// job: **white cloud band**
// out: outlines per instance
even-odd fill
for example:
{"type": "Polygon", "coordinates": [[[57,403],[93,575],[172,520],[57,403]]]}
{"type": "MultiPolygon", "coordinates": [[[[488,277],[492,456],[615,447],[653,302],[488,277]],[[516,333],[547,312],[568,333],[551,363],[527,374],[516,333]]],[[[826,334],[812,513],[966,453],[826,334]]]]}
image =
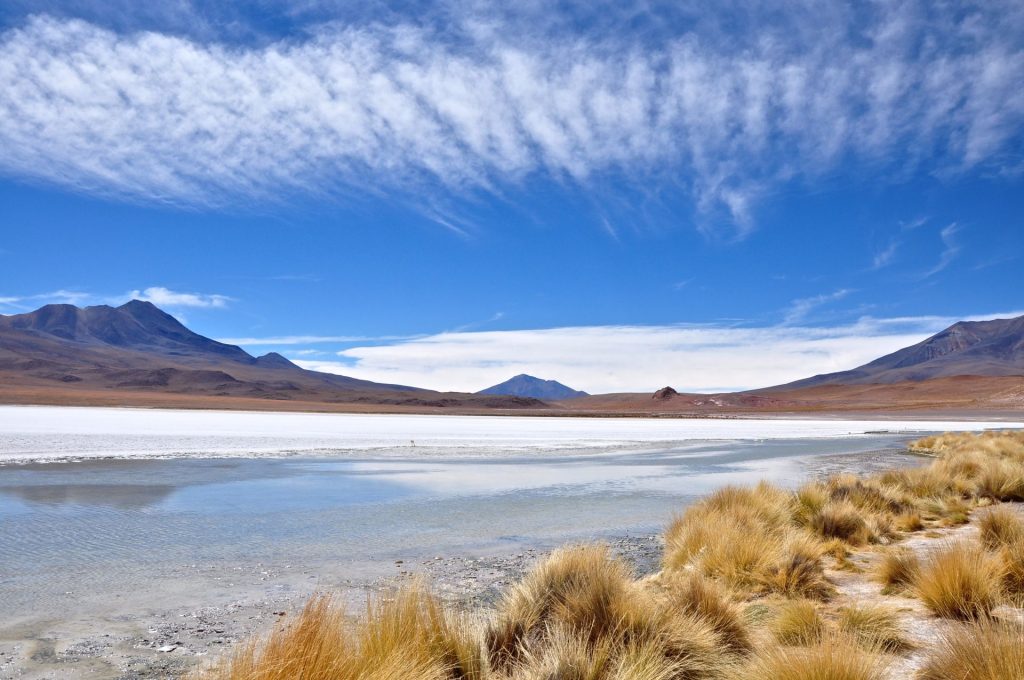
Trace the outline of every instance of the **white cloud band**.
{"type": "Polygon", "coordinates": [[[993,161],[1019,136],[1024,113],[1024,52],[1020,47],[1020,10],[997,2],[982,15],[930,9],[919,3],[899,3],[884,10],[867,27],[832,26],[815,42],[790,46],[749,34],[732,39],[683,36],[652,49],[638,42],[523,40],[502,36],[500,27],[473,41],[459,43],[408,25],[385,28],[322,28],[305,42],[283,42],[257,47],[231,47],[153,33],[119,34],[81,21],[37,18],[0,36],[0,172],[148,201],[215,204],[251,197],[277,201],[287,189],[331,194],[351,189],[394,190],[425,181],[439,181],[455,192],[508,186],[541,172],[583,183],[619,171],[642,184],[657,176],[688,189],[702,211],[727,210],[738,223],[749,226],[755,197],[774,182],[828,170],[851,157],[877,165],[929,163],[929,167],[964,168],[993,161]]]}
{"type": "MultiPolygon", "coordinates": [[[[667,384],[686,391],[727,391],[776,385],[818,374],[849,369],[920,341],[957,320],[953,318],[922,317],[897,319],[864,319],[852,325],[833,328],[784,327],[744,328],[661,326],[608,326],[484,332],[445,333],[391,345],[356,347],[338,352],[346,361],[295,361],[304,367],[387,383],[405,384],[441,390],[476,391],[523,372],[558,381],[592,393],[631,391],[651,391],[667,384]]],[[[1017,316],[1020,311],[999,316],[1017,316]]]]}

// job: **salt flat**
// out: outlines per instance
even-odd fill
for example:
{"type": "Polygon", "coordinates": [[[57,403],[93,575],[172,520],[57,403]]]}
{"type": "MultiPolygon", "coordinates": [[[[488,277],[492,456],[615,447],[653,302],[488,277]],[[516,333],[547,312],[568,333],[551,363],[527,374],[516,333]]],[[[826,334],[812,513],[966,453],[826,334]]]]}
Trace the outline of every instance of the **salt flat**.
{"type": "Polygon", "coordinates": [[[0,462],[25,462],[99,458],[244,457],[300,455],[331,456],[443,456],[550,455],[552,451],[590,453],[656,445],[662,447],[696,441],[763,440],[857,436],[879,431],[902,433],[995,428],[1024,427],[1024,422],[903,420],[752,419],[721,418],[679,419],[534,417],[285,413],[36,406],[0,406],[0,462]]]}

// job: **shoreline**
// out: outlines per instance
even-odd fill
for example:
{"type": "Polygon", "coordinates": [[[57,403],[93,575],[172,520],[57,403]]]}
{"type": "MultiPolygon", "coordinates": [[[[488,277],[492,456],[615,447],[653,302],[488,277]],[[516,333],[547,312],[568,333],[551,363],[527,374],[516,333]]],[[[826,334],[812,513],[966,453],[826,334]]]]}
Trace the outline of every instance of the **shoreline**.
{"type": "MultiPolygon", "coordinates": [[[[0,396],[0,406],[40,406],[78,408],[108,408],[152,410],[216,411],[250,413],[289,413],[379,415],[431,415],[603,419],[638,418],[651,420],[808,418],[813,419],[979,419],[998,420],[1019,418],[1022,397],[987,403],[976,398],[926,398],[901,403],[888,398],[880,401],[843,403],[839,401],[813,399],[808,402],[753,406],[734,404],[695,407],[667,404],[656,401],[647,393],[631,393],[619,395],[592,395],[582,400],[622,397],[627,399],[629,405],[597,405],[573,404],[573,400],[548,402],[542,407],[485,407],[408,405],[351,401],[292,400],[181,394],[177,393],[96,391],[62,393],[56,396],[44,394],[32,389],[9,387],[0,396]]],[[[1009,378],[1017,391],[1021,391],[1021,385],[1009,378]]]]}
{"type": "MultiPolygon", "coordinates": [[[[14,621],[0,625],[0,676],[29,680],[76,677],[127,680],[183,676],[198,665],[255,635],[266,634],[279,622],[295,615],[310,596],[319,591],[334,591],[353,613],[364,610],[368,596],[389,593],[405,585],[423,582],[446,604],[482,614],[492,612],[505,589],[522,578],[537,562],[561,546],[562,542],[533,542],[506,551],[492,550],[377,562],[377,574],[367,573],[337,582],[310,581],[307,571],[286,574],[271,564],[259,564],[255,570],[238,571],[231,577],[238,581],[267,582],[265,598],[211,598],[224,601],[203,606],[150,609],[140,605],[133,616],[116,616],[116,627],[95,626],[95,619],[84,617],[74,621],[14,621]],[[13,632],[23,637],[17,642],[8,639],[13,632]],[[62,632],[62,639],[54,638],[54,632],[62,632]]],[[[602,540],[631,565],[639,577],[652,573],[658,568],[663,543],[660,534],[642,532],[608,536],[602,540]]],[[[230,569],[217,576],[212,578],[226,579],[230,569]]],[[[187,582],[190,574],[182,573],[182,580],[187,582]]]]}
{"type": "MultiPolygon", "coordinates": [[[[180,674],[254,635],[266,634],[279,621],[295,614],[315,591],[339,592],[351,612],[363,612],[368,595],[385,593],[418,580],[428,584],[441,600],[455,608],[492,612],[501,594],[546,556],[566,543],[602,541],[627,560],[639,578],[659,569],[665,527],[671,515],[653,517],[649,526],[567,537],[525,536],[516,540],[461,546],[439,552],[407,551],[349,563],[340,568],[322,563],[286,563],[281,556],[256,562],[176,563],[151,574],[143,592],[128,592],[122,599],[78,602],[67,616],[26,617],[0,624],[0,676],[31,680],[72,677],[128,680],[180,674]]],[[[919,457],[904,456],[904,449],[892,448],[856,453],[823,454],[803,461],[795,481],[826,476],[838,469],[856,469],[865,474],[892,466],[894,454],[910,464],[919,457]]]]}
{"type": "MultiPolygon", "coordinates": [[[[293,616],[314,591],[338,592],[351,613],[363,611],[368,595],[392,592],[403,585],[423,581],[445,605],[481,616],[494,611],[500,597],[539,561],[558,547],[596,538],[592,536],[569,539],[527,537],[495,547],[450,549],[441,554],[397,555],[392,559],[365,560],[327,578],[316,566],[258,563],[244,567],[228,563],[211,566],[203,564],[175,565],[169,579],[163,574],[163,585],[172,580],[177,586],[177,592],[133,594],[108,616],[79,615],[75,618],[9,621],[0,628],[0,676],[37,680],[60,677],[129,678],[165,677],[184,673],[195,664],[217,656],[231,645],[268,632],[277,621],[293,616]],[[240,598],[235,586],[241,584],[246,594],[240,598]]],[[[596,537],[630,565],[636,578],[653,576],[661,566],[665,517],[658,517],[657,530],[608,531],[596,537]]],[[[804,480],[824,479],[831,474],[856,470],[860,476],[896,467],[893,448],[861,453],[821,455],[805,462],[804,480]]],[[[929,461],[933,457],[912,451],[903,460],[929,461]]]]}

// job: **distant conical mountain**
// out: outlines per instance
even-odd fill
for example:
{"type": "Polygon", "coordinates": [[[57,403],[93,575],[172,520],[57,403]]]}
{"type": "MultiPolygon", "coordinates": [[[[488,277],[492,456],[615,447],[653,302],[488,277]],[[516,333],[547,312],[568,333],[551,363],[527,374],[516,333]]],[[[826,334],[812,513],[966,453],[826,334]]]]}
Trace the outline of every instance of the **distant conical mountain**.
{"type": "Polygon", "coordinates": [[[586,392],[575,390],[557,381],[540,379],[526,374],[520,374],[504,382],[477,392],[478,394],[516,396],[521,397],[530,397],[545,400],[558,400],[588,396],[586,392]]]}
{"type": "Polygon", "coordinates": [[[959,322],[917,344],[897,351],[852,370],[815,376],[782,386],[788,389],[824,385],[889,384],[910,381],[914,382],[953,376],[1024,376],[1024,315],[1017,318],[959,322]]]}

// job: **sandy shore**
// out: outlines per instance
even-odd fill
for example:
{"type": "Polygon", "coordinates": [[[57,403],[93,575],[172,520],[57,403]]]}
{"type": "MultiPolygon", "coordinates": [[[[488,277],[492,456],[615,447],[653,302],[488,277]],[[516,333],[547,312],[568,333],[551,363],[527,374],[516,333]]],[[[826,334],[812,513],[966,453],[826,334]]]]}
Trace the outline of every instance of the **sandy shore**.
{"type": "MultiPolygon", "coordinates": [[[[352,578],[329,582],[307,570],[292,570],[284,565],[206,575],[206,579],[223,581],[222,593],[214,593],[208,606],[173,606],[174,594],[125,593],[119,608],[127,612],[135,600],[139,609],[109,618],[13,623],[0,628],[0,677],[27,680],[89,678],[99,680],[178,677],[196,665],[225,652],[233,644],[270,629],[276,622],[295,613],[315,590],[330,590],[346,600],[353,612],[361,611],[369,594],[389,590],[415,579],[425,580],[442,599],[470,610],[485,612],[493,608],[503,592],[555,546],[523,546],[511,552],[437,556],[416,560],[400,560],[353,570],[352,578]],[[264,591],[264,598],[233,598],[230,593],[252,589],[264,591]]],[[[644,534],[607,539],[608,544],[641,575],[656,571],[661,552],[661,536],[644,534]]],[[[181,594],[185,599],[198,578],[194,570],[181,568],[181,594]]]]}

